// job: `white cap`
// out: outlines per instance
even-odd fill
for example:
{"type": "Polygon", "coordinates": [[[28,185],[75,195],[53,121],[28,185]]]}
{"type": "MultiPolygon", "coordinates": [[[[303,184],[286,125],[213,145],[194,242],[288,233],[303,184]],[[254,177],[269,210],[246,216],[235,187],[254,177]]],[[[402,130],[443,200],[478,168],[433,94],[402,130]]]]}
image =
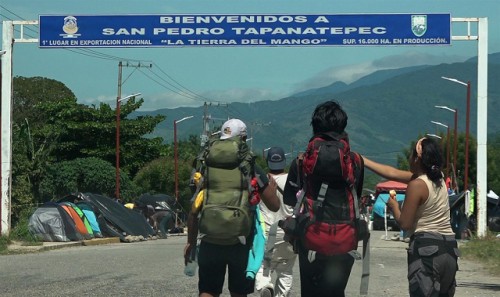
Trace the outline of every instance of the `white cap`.
{"type": "Polygon", "coordinates": [[[246,126],[241,120],[237,119],[230,119],[223,124],[221,130],[221,134],[220,139],[227,139],[236,136],[246,136],[247,134],[247,130],[246,126]]]}

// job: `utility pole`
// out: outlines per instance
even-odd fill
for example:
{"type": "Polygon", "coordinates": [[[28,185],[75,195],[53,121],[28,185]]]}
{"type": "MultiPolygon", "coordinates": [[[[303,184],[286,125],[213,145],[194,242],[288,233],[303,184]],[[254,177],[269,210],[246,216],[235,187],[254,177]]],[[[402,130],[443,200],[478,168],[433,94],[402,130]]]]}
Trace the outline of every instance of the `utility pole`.
{"type": "Polygon", "coordinates": [[[208,141],[211,135],[209,124],[210,120],[226,120],[228,119],[218,118],[214,118],[210,115],[208,113],[208,106],[212,106],[213,105],[219,107],[228,107],[228,103],[214,102],[204,102],[204,106],[203,125],[203,131],[201,137],[200,135],[201,141],[201,147],[203,147],[208,141]]]}
{"type": "Polygon", "coordinates": [[[153,64],[146,64],[146,65],[139,63],[130,65],[128,61],[124,65],[122,61],[119,61],[118,66],[118,84],[117,88],[116,109],[116,144],[115,155],[116,161],[115,159],[116,164],[115,169],[116,167],[115,178],[116,178],[115,183],[115,195],[116,199],[120,199],[120,119],[121,115],[120,104],[122,92],[122,84],[123,86],[122,77],[122,67],[131,67],[138,68],[142,67],[151,68],[153,64]]]}

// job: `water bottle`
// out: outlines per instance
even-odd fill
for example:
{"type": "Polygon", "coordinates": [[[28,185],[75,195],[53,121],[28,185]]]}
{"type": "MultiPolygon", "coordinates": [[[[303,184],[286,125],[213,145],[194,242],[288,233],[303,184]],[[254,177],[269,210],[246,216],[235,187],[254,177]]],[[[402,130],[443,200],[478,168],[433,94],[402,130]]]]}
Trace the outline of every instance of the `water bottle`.
{"type": "Polygon", "coordinates": [[[198,250],[197,246],[196,246],[192,248],[190,258],[191,262],[188,262],[184,270],[184,274],[191,277],[195,275],[197,270],[198,265],[197,262],[197,250],[198,250]]]}

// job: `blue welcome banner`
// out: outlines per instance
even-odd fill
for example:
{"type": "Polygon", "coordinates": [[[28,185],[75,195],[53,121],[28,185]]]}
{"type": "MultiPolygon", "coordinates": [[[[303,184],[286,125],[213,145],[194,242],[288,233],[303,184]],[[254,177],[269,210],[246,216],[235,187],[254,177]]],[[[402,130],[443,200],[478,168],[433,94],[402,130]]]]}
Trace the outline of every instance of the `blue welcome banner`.
{"type": "Polygon", "coordinates": [[[158,47],[217,46],[384,46],[447,45],[451,44],[451,14],[419,14],[344,14],[340,15],[304,14],[240,14],[185,14],[173,15],[167,14],[155,15],[39,15],[40,32],[39,43],[40,48],[125,47],[158,47]]]}

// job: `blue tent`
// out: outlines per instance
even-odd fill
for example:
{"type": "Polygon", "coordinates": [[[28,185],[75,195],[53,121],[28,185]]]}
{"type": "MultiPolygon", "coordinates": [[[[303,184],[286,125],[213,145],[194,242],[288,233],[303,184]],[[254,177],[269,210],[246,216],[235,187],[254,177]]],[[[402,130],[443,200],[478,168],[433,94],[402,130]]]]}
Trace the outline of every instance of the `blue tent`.
{"type": "Polygon", "coordinates": [[[98,224],[96,216],[93,210],[91,205],[90,205],[86,202],[77,202],[77,206],[81,209],[87,218],[90,225],[94,233],[95,237],[97,237],[102,238],[103,236],[101,232],[99,224],[98,224]]]}

